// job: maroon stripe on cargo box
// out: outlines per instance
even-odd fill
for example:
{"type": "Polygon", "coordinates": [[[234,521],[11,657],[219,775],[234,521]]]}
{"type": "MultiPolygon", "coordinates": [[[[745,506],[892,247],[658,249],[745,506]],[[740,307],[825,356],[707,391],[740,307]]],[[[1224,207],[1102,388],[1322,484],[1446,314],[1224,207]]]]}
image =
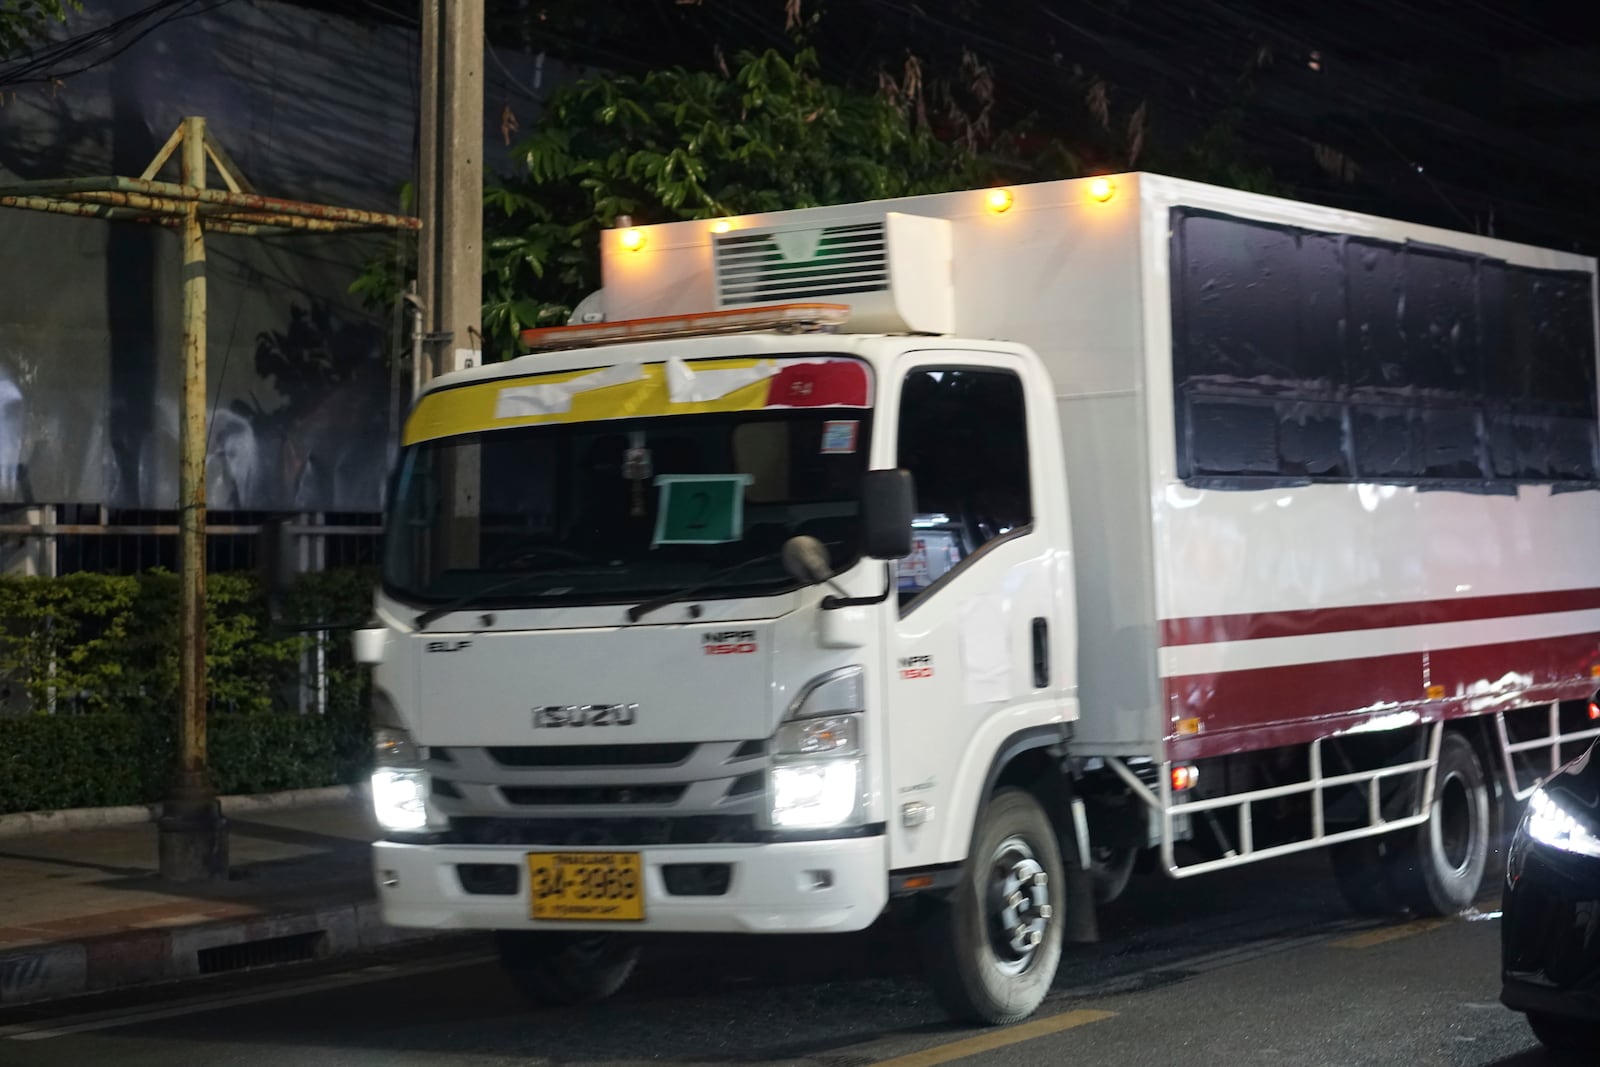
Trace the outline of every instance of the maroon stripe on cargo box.
{"type": "Polygon", "coordinates": [[[1161,644],[1168,647],[1456,622],[1544,614],[1600,608],[1600,587],[1545,592],[1357,605],[1352,606],[1161,619],[1161,644]]]}

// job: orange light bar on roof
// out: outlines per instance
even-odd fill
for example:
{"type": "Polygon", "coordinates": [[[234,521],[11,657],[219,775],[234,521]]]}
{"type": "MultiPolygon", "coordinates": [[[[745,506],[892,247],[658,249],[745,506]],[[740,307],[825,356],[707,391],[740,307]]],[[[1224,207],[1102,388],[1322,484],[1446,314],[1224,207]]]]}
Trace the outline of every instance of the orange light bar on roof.
{"type": "Polygon", "coordinates": [[[520,337],[530,351],[566,349],[614,341],[639,341],[688,336],[769,329],[791,332],[835,330],[849,318],[849,305],[820,303],[791,303],[711,312],[524,330],[520,337]]]}

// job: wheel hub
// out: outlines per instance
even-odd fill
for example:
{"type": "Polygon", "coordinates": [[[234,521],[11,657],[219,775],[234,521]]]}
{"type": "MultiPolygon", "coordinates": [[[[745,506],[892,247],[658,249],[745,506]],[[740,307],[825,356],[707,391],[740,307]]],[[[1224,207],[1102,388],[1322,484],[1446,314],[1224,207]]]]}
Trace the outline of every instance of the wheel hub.
{"type": "Polygon", "coordinates": [[[1472,844],[1475,837],[1475,820],[1472,802],[1465,783],[1459,775],[1451,773],[1442,782],[1435,802],[1439,809],[1435,817],[1435,841],[1446,866],[1458,876],[1464,873],[1472,858],[1472,844]]]}
{"type": "Polygon", "coordinates": [[[1030,966],[1038,948],[1043,942],[1048,923],[1053,914],[1048,877],[1028,843],[1020,837],[1013,836],[1001,842],[991,857],[987,892],[990,941],[1001,969],[1009,974],[1021,973],[1030,966]]]}

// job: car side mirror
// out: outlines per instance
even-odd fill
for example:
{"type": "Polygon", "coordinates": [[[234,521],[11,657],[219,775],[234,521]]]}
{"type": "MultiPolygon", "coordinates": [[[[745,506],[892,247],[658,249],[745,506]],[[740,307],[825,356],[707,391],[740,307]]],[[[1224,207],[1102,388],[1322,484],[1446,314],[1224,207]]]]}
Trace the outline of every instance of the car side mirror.
{"type": "Polygon", "coordinates": [[[881,469],[868,471],[864,478],[861,505],[864,554],[870,558],[889,561],[902,559],[912,553],[912,526],[915,508],[915,487],[913,475],[906,469],[881,469]]]}

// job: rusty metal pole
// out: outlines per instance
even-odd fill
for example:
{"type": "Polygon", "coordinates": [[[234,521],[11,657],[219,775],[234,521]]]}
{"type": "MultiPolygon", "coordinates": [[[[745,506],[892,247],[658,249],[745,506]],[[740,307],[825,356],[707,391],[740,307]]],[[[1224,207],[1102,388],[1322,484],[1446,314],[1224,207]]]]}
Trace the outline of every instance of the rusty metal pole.
{"type": "MultiPolygon", "coordinates": [[[[179,702],[177,769],[159,824],[159,858],[162,877],[176,882],[226,878],[228,866],[227,828],[207,770],[205,644],[206,591],[205,574],[206,345],[207,338],[205,245],[198,202],[190,201],[183,214],[181,233],[183,257],[183,381],[180,422],[180,509],[179,702]]],[[[183,186],[206,187],[205,125],[203,117],[184,118],[181,163],[183,186]]]]}

